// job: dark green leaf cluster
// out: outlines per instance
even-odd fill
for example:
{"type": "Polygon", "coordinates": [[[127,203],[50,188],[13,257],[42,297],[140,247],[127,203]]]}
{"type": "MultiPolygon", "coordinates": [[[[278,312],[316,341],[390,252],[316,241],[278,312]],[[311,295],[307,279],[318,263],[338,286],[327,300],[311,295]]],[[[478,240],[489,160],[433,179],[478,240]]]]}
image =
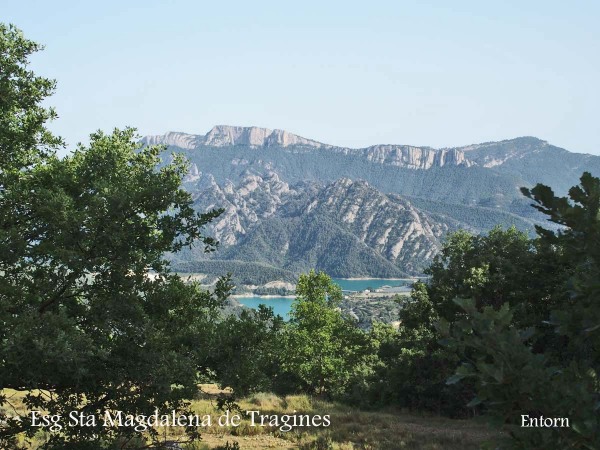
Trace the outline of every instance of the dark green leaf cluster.
{"type": "Polygon", "coordinates": [[[239,317],[229,316],[222,321],[217,328],[214,344],[210,346],[211,351],[209,365],[214,372],[214,376],[220,385],[231,388],[237,397],[256,392],[278,391],[282,376],[279,363],[279,359],[282,352],[282,335],[284,331],[284,320],[279,316],[274,316],[271,309],[260,305],[259,311],[244,310],[239,317]]]}
{"type": "Polygon", "coordinates": [[[441,320],[454,322],[466,316],[454,300],[458,298],[472,298],[478,308],[501,305],[506,302],[518,309],[517,319],[523,327],[537,326],[539,334],[534,343],[537,349],[562,345],[562,341],[543,322],[551,308],[567,295],[562,282],[570,271],[558,255],[537,241],[530,239],[527,234],[512,227],[505,230],[497,226],[488,235],[474,235],[465,231],[456,232],[448,237],[442,249],[426,272],[430,276],[426,283],[415,283],[410,299],[400,298],[399,329],[392,341],[380,349],[381,364],[373,383],[372,395],[375,402],[396,404],[418,410],[428,410],[451,416],[466,416],[474,413],[464,406],[474,394],[473,386],[468,383],[447,386],[446,380],[453,372],[459,361],[457,353],[440,344],[440,335],[435,325],[441,320]]]}
{"type": "Polygon", "coordinates": [[[342,299],[341,289],[325,273],[312,271],[308,274],[300,276],[296,289],[296,298],[290,314],[291,318],[283,336],[282,367],[284,371],[295,374],[302,382],[305,391],[323,396],[339,395],[347,391],[351,381],[367,362],[369,356],[372,352],[371,343],[367,334],[358,328],[354,320],[344,316],[338,307],[342,299]]]}
{"type": "MultiPolygon", "coordinates": [[[[219,309],[232,286],[223,278],[211,294],[172,275],[163,255],[200,241],[207,252],[214,249],[216,242],[203,234],[203,227],[221,212],[195,213],[190,194],[180,187],[187,168],[186,162],[176,155],[170,163],[160,164],[161,147],[141,147],[133,129],[92,134],[89,146],[81,146],[72,154],[60,160],[51,151],[61,143],[45,129],[45,123],[56,115],[39,104],[52,92],[55,82],[36,76],[26,68],[28,56],[40,48],[11,26],[0,26],[0,388],[25,392],[25,408],[67,417],[71,410],[100,417],[108,410],[119,410],[126,414],[151,414],[155,411],[183,410],[196,391],[200,375],[208,370],[207,345],[211,343],[216,320],[220,317],[219,309]]],[[[61,432],[50,435],[45,448],[87,448],[95,441],[95,448],[139,435],[134,429],[102,426],[70,426],[67,420],[61,432]]],[[[17,433],[29,439],[36,433],[28,415],[19,420],[6,413],[11,402],[7,395],[0,396],[0,447],[17,447],[17,433]]]]}
{"type": "Polygon", "coordinates": [[[62,140],[54,136],[44,127],[46,123],[57,117],[54,109],[41,106],[42,101],[52,94],[55,88],[55,81],[35,75],[28,67],[28,57],[44,47],[25,38],[20,30],[13,26],[0,23],[0,186],[4,186],[7,182],[4,178],[8,176],[16,176],[21,169],[26,168],[39,161],[62,144],[62,140]]]}
{"type": "Polygon", "coordinates": [[[218,327],[210,365],[214,370],[214,378],[220,385],[232,388],[236,396],[267,390],[282,395],[301,392],[329,398],[347,399],[372,370],[376,343],[371,334],[361,330],[353,319],[344,315],[339,308],[342,297],[340,288],[324,272],[312,272],[300,276],[296,291],[297,297],[293,304],[289,322],[285,323],[281,317],[274,316],[270,308],[261,307],[258,312],[244,311],[239,318],[232,316],[225,319],[218,327]]]}
{"type": "Polygon", "coordinates": [[[437,328],[446,338],[445,344],[465,361],[447,382],[453,384],[466,379],[474,385],[477,394],[470,405],[482,405],[494,422],[508,430],[511,439],[504,443],[502,448],[526,449],[535,448],[555,449],[572,448],[591,449],[600,447],[600,385],[598,375],[600,371],[600,289],[600,179],[584,172],[580,185],[570,189],[568,197],[556,197],[549,187],[542,185],[522,191],[536,202],[535,206],[554,222],[564,227],[557,234],[539,228],[539,245],[555,255],[553,267],[563,292],[542,308],[524,309],[509,298],[481,307],[475,297],[453,301],[461,312],[456,321],[440,320],[437,328]],[[568,419],[569,427],[523,427],[523,416],[568,419]]]}
{"type": "MultiPolygon", "coordinates": [[[[184,162],[178,160],[157,170],[159,148],[139,148],[132,130],[116,131],[110,135],[93,134],[89,147],[80,147],[73,155],[60,159],[50,156],[7,185],[0,198],[2,209],[10,213],[1,218],[0,263],[0,356],[2,363],[0,387],[29,392],[25,400],[27,407],[65,416],[73,409],[100,416],[107,410],[118,410],[133,414],[151,414],[157,406],[158,410],[182,409],[195,392],[208,329],[218,316],[218,309],[231,287],[222,281],[212,295],[170,273],[162,254],[175,251],[200,239],[209,251],[215,242],[202,235],[202,227],[218,215],[218,211],[198,215],[191,207],[191,196],[179,187],[186,168],[184,162]]],[[[134,431],[99,426],[95,427],[72,427],[51,438],[48,447],[85,441],[94,435],[114,436],[134,431]]],[[[10,435],[23,429],[31,436],[35,431],[26,420],[6,431],[10,435]]]]}

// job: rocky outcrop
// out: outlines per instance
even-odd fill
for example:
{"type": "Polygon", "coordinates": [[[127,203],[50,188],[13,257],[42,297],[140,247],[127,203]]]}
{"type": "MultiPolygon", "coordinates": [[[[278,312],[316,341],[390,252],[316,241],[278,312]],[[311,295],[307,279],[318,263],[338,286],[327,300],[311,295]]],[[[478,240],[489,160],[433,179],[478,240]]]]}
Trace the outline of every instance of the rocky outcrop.
{"type": "Polygon", "coordinates": [[[479,144],[475,144],[463,147],[452,149],[467,155],[467,157],[475,163],[487,168],[490,168],[502,165],[509,161],[522,159],[527,156],[543,152],[551,147],[548,142],[532,137],[522,137],[513,139],[496,142],[490,142],[479,144]]]}
{"type": "MultiPolygon", "coordinates": [[[[312,245],[302,236],[310,236],[314,221],[311,217],[323,223],[336,224],[334,228],[321,227],[334,235],[333,241],[339,233],[345,233],[344,242],[354,241],[360,248],[367,249],[375,255],[403,272],[421,273],[424,267],[439,249],[442,236],[452,228],[451,224],[438,221],[414,207],[401,197],[384,195],[363,181],[354,181],[344,178],[319,188],[300,184],[292,187],[280,180],[277,174],[271,173],[267,176],[247,175],[237,186],[228,181],[222,185],[204,183],[206,188],[195,196],[197,209],[206,210],[218,207],[224,208],[225,212],[210,225],[210,231],[221,243],[228,257],[237,260],[246,260],[247,255],[259,255],[267,260],[261,261],[275,266],[299,263],[293,260],[305,251],[304,245],[312,245]],[[261,230],[266,228],[272,233],[276,228],[281,240],[275,241],[261,230]],[[277,261],[268,259],[273,254],[277,261]]],[[[343,259],[350,249],[341,247],[321,246],[317,244],[311,251],[316,261],[343,259]]]]}
{"type": "Polygon", "coordinates": [[[452,228],[452,221],[445,223],[435,219],[414,207],[407,201],[399,196],[388,196],[375,189],[365,182],[344,178],[326,186],[308,206],[306,212],[311,210],[329,214],[346,225],[358,239],[390,261],[402,267],[405,272],[419,273],[424,269],[424,265],[439,251],[441,238],[452,228]]]}
{"type": "Polygon", "coordinates": [[[203,145],[216,147],[233,146],[266,147],[279,146],[279,147],[298,146],[307,146],[317,148],[330,147],[324,144],[292,134],[284,130],[272,130],[265,128],[232,126],[220,125],[214,127],[202,138],[197,141],[203,145]]]}
{"type": "Polygon", "coordinates": [[[163,145],[190,150],[196,148],[200,142],[199,136],[180,132],[169,132],[163,135],[146,136],[141,140],[144,145],[163,145]]]}
{"type": "Polygon", "coordinates": [[[441,167],[449,165],[470,167],[471,163],[465,156],[463,151],[456,149],[450,149],[438,150],[427,147],[399,146],[392,145],[376,145],[363,150],[367,160],[378,163],[414,169],[428,169],[432,167],[441,167]]]}
{"type": "Polygon", "coordinates": [[[196,186],[185,186],[190,190],[195,191],[193,195],[196,209],[203,211],[220,208],[225,210],[222,215],[213,221],[210,226],[213,236],[219,240],[222,245],[229,246],[235,245],[255,224],[276,214],[280,206],[298,193],[290,189],[288,184],[282,181],[276,173],[271,172],[264,176],[248,175],[236,186],[231,182],[227,182],[219,186],[212,177],[208,176],[208,180],[200,180],[196,186]]]}
{"type": "Polygon", "coordinates": [[[427,147],[420,147],[396,145],[377,145],[360,149],[341,147],[325,144],[296,135],[283,130],[272,130],[265,128],[218,125],[214,127],[205,135],[194,135],[182,133],[171,132],[161,136],[148,136],[143,139],[144,143],[150,145],[161,144],[188,150],[198,149],[202,147],[210,147],[219,148],[223,147],[280,148],[284,150],[290,148],[303,148],[311,150],[327,151],[339,154],[357,156],[367,161],[379,164],[395,166],[413,169],[428,169],[432,167],[441,167],[449,165],[470,167],[471,163],[460,149],[445,149],[439,150],[427,147]]]}
{"type": "Polygon", "coordinates": [[[440,149],[401,145],[379,145],[358,149],[327,145],[280,130],[252,127],[216,126],[205,135],[177,133],[145,137],[143,142],[148,145],[161,144],[169,146],[165,159],[172,150],[183,154],[190,160],[190,170],[183,180],[184,187],[191,192],[198,212],[221,207],[225,212],[208,226],[207,233],[221,241],[221,249],[215,254],[205,255],[202,248],[179,257],[189,262],[212,258],[251,264],[258,263],[295,273],[312,268],[326,270],[338,276],[396,276],[400,273],[421,273],[439,249],[445,233],[462,227],[476,233],[485,232],[499,224],[531,231],[535,225],[548,225],[518,189],[540,182],[551,186],[564,195],[578,180],[584,169],[600,177],[600,157],[571,153],[535,138],[528,137],[461,147],[440,149]]]}

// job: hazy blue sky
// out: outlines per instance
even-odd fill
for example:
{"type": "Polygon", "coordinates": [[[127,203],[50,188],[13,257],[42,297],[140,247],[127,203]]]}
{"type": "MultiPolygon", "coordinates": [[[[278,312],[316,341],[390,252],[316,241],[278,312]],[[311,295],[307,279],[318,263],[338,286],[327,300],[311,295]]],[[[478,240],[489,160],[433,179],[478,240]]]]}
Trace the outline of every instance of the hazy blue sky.
{"type": "Polygon", "coordinates": [[[20,26],[28,37],[46,45],[46,50],[34,58],[32,67],[40,73],[58,80],[58,90],[51,100],[61,118],[51,127],[71,144],[85,140],[91,131],[133,125],[144,135],[176,131],[204,134],[215,124],[250,125],[283,129],[330,144],[358,147],[379,143],[450,146],[532,135],[573,151],[600,154],[600,128],[598,108],[600,103],[600,1],[360,1],[146,1],[105,0],[101,2],[1,0],[0,20],[20,26]]]}

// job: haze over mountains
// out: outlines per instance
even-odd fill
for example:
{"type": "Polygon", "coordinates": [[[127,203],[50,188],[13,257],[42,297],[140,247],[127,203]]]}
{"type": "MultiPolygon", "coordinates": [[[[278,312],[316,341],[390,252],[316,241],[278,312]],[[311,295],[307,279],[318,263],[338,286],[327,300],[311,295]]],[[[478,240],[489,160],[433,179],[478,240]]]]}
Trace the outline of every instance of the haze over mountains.
{"type": "Polygon", "coordinates": [[[315,268],[338,277],[364,276],[389,277],[420,274],[440,248],[441,241],[447,233],[462,228],[478,233],[499,224],[531,231],[544,220],[520,193],[519,188],[540,182],[551,186],[562,195],[576,183],[584,170],[600,176],[600,156],[572,153],[536,138],[526,137],[454,148],[437,149],[402,145],[378,145],[356,149],[325,144],[284,131],[252,127],[216,126],[205,135],[171,132],[161,136],[145,136],[143,143],[167,145],[169,152],[181,152],[189,158],[192,167],[183,185],[193,194],[196,209],[225,208],[224,214],[212,224],[209,231],[221,242],[220,250],[208,256],[195,249],[174,256],[174,268],[210,272],[213,267],[241,267],[256,263],[279,278],[315,268]]]}

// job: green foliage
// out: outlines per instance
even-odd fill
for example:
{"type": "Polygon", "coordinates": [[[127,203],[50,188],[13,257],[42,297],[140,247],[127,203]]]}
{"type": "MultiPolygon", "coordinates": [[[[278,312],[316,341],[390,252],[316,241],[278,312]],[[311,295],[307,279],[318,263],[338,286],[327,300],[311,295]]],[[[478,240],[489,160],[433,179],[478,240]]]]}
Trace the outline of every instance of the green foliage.
{"type": "MultiPolygon", "coordinates": [[[[373,389],[380,394],[373,397],[380,403],[392,403],[419,410],[428,410],[452,416],[464,416],[472,413],[464,406],[473,394],[472,386],[467,383],[459,385],[448,385],[444,382],[453,372],[459,361],[457,353],[439,344],[440,336],[435,324],[440,320],[454,322],[465,315],[453,300],[457,298],[474,298],[479,308],[489,304],[500,304],[507,301],[522,308],[519,320],[528,325],[542,321],[539,311],[548,311],[548,307],[562,291],[558,288],[560,279],[555,266],[544,272],[538,263],[543,260],[546,267],[548,261],[524,233],[512,228],[506,230],[496,227],[487,235],[475,236],[465,231],[460,231],[448,236],[442,249],[426,272],[430,277],[427,283],[419,282],[414,284],[410,299],[399,298],[401,308],[399,313],[400,325],[395,338],[379,349],[379,357],[382,362],[375,379],[384,379],[383,383],[373,383],[373,389]],[[540,299],[537,303],[528,301],[532,297],[540,299]]],[[[547,345],[540,338],[540,345],[547,345]]]]}
{"type": "Polygon", "coordinates": [[[384,339],[380,335],[377,356],[379,361],[375,373],[368,382],[369,387],[366,394],[374,405],[383,405],[392,404],[416,410],[426,410],[454,417],[468,414],[463,405],[470,394],[469,386],[449,386],[444,383],[446,379],[456,366],[459,360],[453,352],[439,345],[439,336],[435,329],[435,322],[440,319],[435,303],[431,301],[426,284],[419,282],[414,284],[410,299],[397,299],[401,303],[400,316],[400,325],[397,331],[389,330],[384,339]]]}
{"type": "Polygon", "coordinates": [[[599,301],[600,257],[600,180],[584,172],[580,185],[570,189],[568,197],[556,197],[549,187],[540,184],[531,190],[524,189],[524,194],[536,201],[536,207],[556,223],[565,227],[555,234],[539,228],[540,243],[555,252],[560,265],[569,267],[569,278],[561,280],[570,295],[558,298],[545,312],[545,321],[562,341],[562,345],[534,345],[542,334],[539,327],[523,328],[524,322],[518,315],[518,310],[507,301],[497,308],[490,306],[478,308],[475,299],[456,301],[465,315],[454,323],[444,320],[440,321],[438,328],[447,338],[448,347],[455,350],[465,361],[448,381],[453,384],[463,379],[471,379],[476,384],[477,396],[471,403],[483,405],[494,422],[509,429],[511,438],[502,448],[526,449],[537,448],[571,448],[592,449],[600,447],[600,384],[598,376],[600,372],[600,305],[599,301]],[[569,428],[521,428],[523,414],[533,417],[569,418],[569,428]]]}
{"type": "Polygon", "coordinates": [[[8,177],[18,176],[20,170],[40,161],[60,145],[62,141],[50,133],[45,127],[45,123],[57,117],[54,109],[41,106],[42,101],[53,93],[56,81],[37,76],[27,68],[29,56],[42,49],[40,45],[25,38],[20,30],[13,26],[0,23],[0,186],[5,188],[9,181],[8,177]]]}
{"type": "Polygon", "coordinates": [[[271,308],[260,306],[258,311],[243,311],[239,318],[230,315],[220,323],[217,329],[215,342],[211,347],[211,360],[210,365],[214,370],[216,378],[222,386],[232,388],[236,397],[256,392],[266,392],[277,390],[277,385],[281,382],[278,362],[281,351],[281,339],[284,322],[280,316],[274,316],[271,308]]]}
{"type": "Polygon", "coordinates": [[[573,361],[565,366],[552,365],[553,355],[533,352],[530,343],[532,330],[520,330],[514,326],[514,313],[506,303],[498,311],[487,305],[480,313],[471,301],[465,301],[460,304],[469,315],[451,326],[446,321],[439,324],[441,332],[448,337],[448,346],[460,355],[468,356],[466,360],[447,381],[451,385],[468,380],[477,384],[477,395],[470,400],[469,406],[483,405],[492,423],[507,430],[511,438],[500,442],[501,448],[530,449],[597,448],[600,422],[598,415],[598,394],[599,385],[596,374],[584,361],[573,361]],[[522,428],[523,415],[535,418],[568,418],[570,427],[558,428],[522,428]]]}
{"type": "Polygon", "coordinates": [[[219,275],[225,273],[232,273],[232,282],[237,285],[249,285],[265,284],[274,280],[280,280],[295,283],[298,277],[292,272],[263,264],[240,261],[212,259],[212,260],[181,262],[177,262],[172,264],[173,269],[179,272],[196,273],[200,273],[212,275],[219,275]]]}
{"type": "Polygon", "coordinates": [[[353,376],[362,369],[368,356],[371,352],[368,336],[358,328],[352,320],[343,316],[338,306],[342,298],[341,290],[326,273],[312,271],[308,274],[300,276],[296,290],[297,297],[292,306],[291,319],[283,336],[284,350],[281,355],[282,367],[286,372],[296,374],[302,381],[306,391],[324,396],[341,394],[347,389],[353,376]]]}
{"type": "Polygon", "coordinates": [[[342,299],[341,290],[325,273],[312,271],[308,274],[300,276],[296,291],[297,297],[292,306],[291,319],[287,324],[280,316],[274,317],[271,309],[261,306],[258,311],[244,311],[239,317],[229,316],[217,325],[208,365],[214,369],[213,377],[224,387],[232,387],[235,397],[257,392],[274,392],[280,395],[301,392],[356,401],[367,377],[371,375],[377,362],[375,351],[378,342],[374,331],[367,333],[359,329],[356,322],[342,313],[339,307],[342,299]]]}
{"type": "MultiPolygon", "coordinates": [[[[140,148],[131,129],[107,135],[99,132],[92,135],[89,147],[80,146],[73,155],[61,159],[48,155],[44,162],[23,170],[24,175],[10,180],[0,198],[1,209],[9,213],[1,217],[0,265],[0,356],[2,363],[0,386],[29,392],[24,401],[29,410],[43,410],[66,417],[72,409],[102,417],[105,410],[119,410],[127,414],[152,414],[157,407],[161,411],[184,410],[188,399],[195,393],[208,331],[218,316],[218,309],[231,287],[223,279],[212,294],[202,291],[194,284],[187,285],[170,272],[162,254],[176,251],[196,240],[203,242],[208,252],[214,248],[215,242],[202,234],[202,228],[220,212],[214,211],[200,215],[194,212],[190,195],[179,187],[187,167],[179,157],[158,170],[160,147],[140,148]]],[[[95,436],[136,435],[133,429],[104,427],[100,421],[96,427],[65,426],[60,434],[52,434],[45,448],[79,448],[95,436]]],[[[3,430],[3,446],[13,445],[13,436],[22,430],[30,438],[36,430],[26,421],[9,423],[3,430]]]]}
{"type": "Polygon", "coordinates": [[[497,307],[506,302],[521,309],[517,318],[524,327],[539,324],[546,317],[549,310],[566,295],[562,284],[568,274],[568,268],[561,264],[558,255],[513,227],[505,230],[496,227],[486,235],[475,236],[463,231],[458,232],[449,236],[442,250],[427,271],[431,277],[428,287],[429,296],[440,316],[451,322],[460,312],[460,308],[452,301],[456,298],[473,298],[478,308],[490,305],[497,307]]]}
{"type": "Polygon", "coordinates": [[[538,185],[530,191],[524,190],[525,194],[536,201],[535,207],[548,216],[550,220],[567,228],[554,234],[539,228],[541,239],[547,246],[557,248],[561,255],[562,261],[572,269],[572,274],[568,281],[567,288],[569,295],[566,301],[552,311],[550,321],[559,335],[569,337],[568,353],[576,357],[589,358],[590,355],[599,355],[596,371],[600,369],[600,308],[598,303],[600,296],[600,179],[586,172],[582,175],[580,185],[572,187],[569,191],[569,197],[555,197],[553,191],[548,186],[538,185]]]}

